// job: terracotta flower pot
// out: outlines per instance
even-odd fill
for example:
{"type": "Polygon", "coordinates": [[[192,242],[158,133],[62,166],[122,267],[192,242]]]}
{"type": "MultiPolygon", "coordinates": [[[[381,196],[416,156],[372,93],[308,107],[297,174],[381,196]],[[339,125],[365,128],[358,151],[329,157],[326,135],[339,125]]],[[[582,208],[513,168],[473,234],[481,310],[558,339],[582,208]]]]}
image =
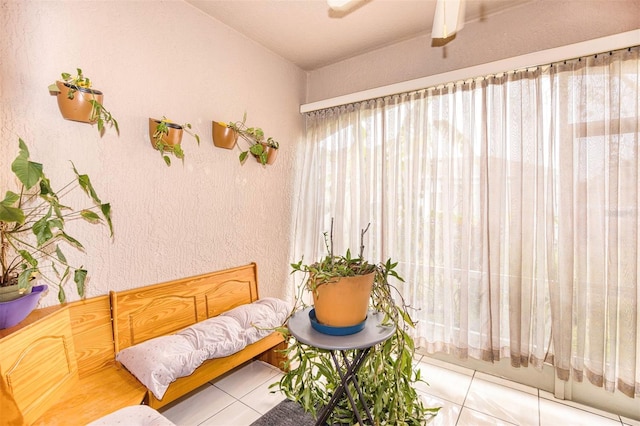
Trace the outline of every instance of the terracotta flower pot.
{"type": "Polygon", "coordinates": [[[212,130],[213,144],[217,147],[228,149],[232,149],[235,145],[238,137],[237,132],[230,128],[213,121],[212,124],[212,130]]]}
{"type": "Polygon", "coordinates": [[[68,98],[70,86],[64,82],[56,81],[56,85],[59,90],[57,97],[58,106],[63,117],[68,120],[90,123],[95,123],[97,120],[97,116],[93,116],[93,107],[90,100],[95,100],[102,104],[103,100],[103,93],[97,90],[85,88],[78,88],[74,93],[73,99],[68,98]]]}
{"type": "Polygon", "coordinates": [[[369,305],[369,301],[373,284],[375,273],[371,273],[366,275],[340,278],[338,281],[319,285],[313,293],[314,307],[318,322],[325,325],[335,327],[350,327],[358,324],[366,319],[369,305]]]}
{"type": "MultiPolygon", "coordinates": [[[[173,146],[181,143],[182,138],[183,134],[183,129],[180,125],[172,123],[166,123],[169,131],[169,134],[162,136],[162,142],[169,146],[173,146]]],[[[149,135],[152,146],[157,150],[155,142],[153,135],[156,131],[158,125],[161,121],[153,118],[149,118],[149,135]]]]}
{"type": "MultiPolygon", "coordinates": [[[[277,157],[278,151],[279,150],[270,146],[265,143],[262,143],[264,150],[267,154],[267,160],[266,164],[270,165],[274,163],[277,157]]],[[[257,162],[261,162],[259,156],[253,156],[255,157],[257,162]]]]}

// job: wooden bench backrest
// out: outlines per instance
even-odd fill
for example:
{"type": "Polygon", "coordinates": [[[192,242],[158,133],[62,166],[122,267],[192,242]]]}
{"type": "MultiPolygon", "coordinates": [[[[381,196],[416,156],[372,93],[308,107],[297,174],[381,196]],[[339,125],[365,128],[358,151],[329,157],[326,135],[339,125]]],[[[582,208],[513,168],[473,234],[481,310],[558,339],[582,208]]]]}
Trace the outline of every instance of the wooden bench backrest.
{"type": "Polygon", "coordinates": [[[198,322],[212,317],[240,305],[250,303],[258,299],[257,274],[257,265],[253,263],[248,265],[134,289],[110,293],[112,310],[116,353],[123,349],[155,337],[174,333],[198,322]]]}
{"type": "Polygon", "coordinates": [[[82,378],[93,373],[107,365],[113,364],[115,357],[113,332],[111,318],[110,296],[105,295],[69,304],[69,312],[79,377],[82,378]]]}

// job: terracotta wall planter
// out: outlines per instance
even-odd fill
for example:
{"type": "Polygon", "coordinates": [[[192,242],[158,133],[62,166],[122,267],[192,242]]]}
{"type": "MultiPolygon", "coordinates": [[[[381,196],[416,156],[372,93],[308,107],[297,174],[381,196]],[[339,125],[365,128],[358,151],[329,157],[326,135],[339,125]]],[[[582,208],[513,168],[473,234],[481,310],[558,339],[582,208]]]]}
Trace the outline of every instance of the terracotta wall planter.
{"type": "Polygon", "coordinates": [[[237,132],[230,128],[222,125],[215,121],[212,121],[212,130],[213,144],[217,147],[228,149],[232,149],[235,145],[238,137],[237,132]]]}
{"type": "MultiPolygon", "coordinates": [[[[267,154],[267,160],[266,164],[270,165],[274,163],[277,157],[278,151],[279,150],[270,146],[265,143],[262,143],[264,150],[267,154]]],[[[260,158],[259,156],[253,156],[255,157],[257,162],[261,163],[260,158]]]]}
{"type": "Polygon", "coordinates": [[[60,81],[56,81],[56,85],[60,91],[57,95],[57,100],[59,108],[64,119],[88,123],[96,123],[97,117],[93,117],[93,107],[89,100],[95,100],[102,104],[103,100],[103,93],[97,90],[85,88],[78,88],[74,93],[74,99],[68,99],[68,95],[70,86],[65,83],[60,81]]]}
{"type": "Polygon", "coordinates": [[[366,319],[375,273],[371,273],[366,275],[339,278],[338,282],[322,284],[313,292],[314,307],[317,320],[322,324],[334,327],[350,327],[358,324],[366,319]]]}
{"type": "MultiPolygon", "coordinates": [[[[173,146],[181,143],[182,138],[183,134],[183,130],[182,126],[172,123],[166,123],[169,130],[169,134],[162,137],[162,141],[167,145],[173,146]]],[[[153,118],[149,118],[149,135],[152,146],[156,149],[155,141],[153,136],[156,130],[157,126],[161,121],[153,118]]]]}

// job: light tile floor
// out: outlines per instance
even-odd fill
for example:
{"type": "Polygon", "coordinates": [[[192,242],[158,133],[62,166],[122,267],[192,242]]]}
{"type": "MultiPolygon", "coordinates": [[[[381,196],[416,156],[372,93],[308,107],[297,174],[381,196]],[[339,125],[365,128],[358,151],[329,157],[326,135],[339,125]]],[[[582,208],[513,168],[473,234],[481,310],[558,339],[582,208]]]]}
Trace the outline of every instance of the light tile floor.
{"type": "MultiPolygon", "coordinates": [[[[591,426],[640,426],[640,421],[635,420],[583,406],[554,399],[552,394],[530,387],[461,367],[420,356],[415,363],[422,376],[430,385],[420,383],[417,387],[418,392],[428,406],[442,406],[439,414],[427,423],[431,426],[483,426],[487,425],[562,426],[586,425],[591,426]]],[[[273,366],[258,361],[246,364],[217,380],[213,381],[161,410],[164,415],[179,426],[201,425],[232,426],[249,425],[285,398],[279,391],[273,392],[268,386],[280,379],[282,373],[273,366]]]]}

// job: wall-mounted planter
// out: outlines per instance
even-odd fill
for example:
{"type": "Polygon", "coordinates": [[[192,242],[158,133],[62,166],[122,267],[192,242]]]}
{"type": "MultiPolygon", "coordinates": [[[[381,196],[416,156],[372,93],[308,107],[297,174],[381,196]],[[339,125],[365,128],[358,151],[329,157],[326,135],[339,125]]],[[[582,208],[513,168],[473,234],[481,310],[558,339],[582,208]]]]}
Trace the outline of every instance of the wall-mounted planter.
{"type": "MultiPolygon", "coordinates": [[[[183,133],[183,126],[173,123],[165,122],[168,128],[168,134],[162,136],[161,140],[163,144],[168,146],[173,147],[180,144],[182,139],[183,133]]],[[[153,118],[149,118],[149,137],[152,145],[154,149],[158,149],[157,142],[154,137],[158,125],[162,121],[153,118]]]]}
{"type": "Polygon", "coordinates": [[[59,91],[56,96],[60,112],[65,119],[75,121],[93,124],[99,119],[90,100],[94,100],[102,104],[103,100],[103,93],[97,90],[79,87],[75,91],[73,95],[73,99],[69,99],[68,95],[69,93],[70,85],[60,81],[56,81],[56,85],[59,91]]]}
{"type": "Polygon", "coordinates": [[[218,122],[214,121],[212,123],[212,132],[213,142],[216,147],[228,149],[233,149],[236,144],[238,136],[236,131],[218,122]]]}
{"type": "MultiPolygon", "coordinates": [[[[265,143],[260,143],[263,147],[263,149],[266,154],[266,164],[271,165],[275,162],[278,153],[278,149],[270,146],[265,143]]],[[[261,162],[260,156],[253,155],[258,163],[262,163],[261,162]]]]}

